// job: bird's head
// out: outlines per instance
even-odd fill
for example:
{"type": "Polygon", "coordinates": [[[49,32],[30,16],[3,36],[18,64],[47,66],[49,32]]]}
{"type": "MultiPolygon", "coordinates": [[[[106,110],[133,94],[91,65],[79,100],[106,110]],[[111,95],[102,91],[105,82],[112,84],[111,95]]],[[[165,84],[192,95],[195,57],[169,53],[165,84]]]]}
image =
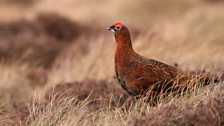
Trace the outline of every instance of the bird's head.
{"type": "Polygon", "coordinates": [[[129,34],[129,32],[126,26],[119,22],[116,23],[108,28],[107,29],[111,31],[116,35],[123,35],[121,34],[125,35],[123,34],[129,34]]]}
{"type": "Polygon", "coordinates": [[[112,31],[114,33],[115,37],[115,38],[117,41],[118,43],[119,40],[130,39],[130,35],[129,31],[126,26],[119,22],[116,23],[108,28],[108,30],[112,31]]]}

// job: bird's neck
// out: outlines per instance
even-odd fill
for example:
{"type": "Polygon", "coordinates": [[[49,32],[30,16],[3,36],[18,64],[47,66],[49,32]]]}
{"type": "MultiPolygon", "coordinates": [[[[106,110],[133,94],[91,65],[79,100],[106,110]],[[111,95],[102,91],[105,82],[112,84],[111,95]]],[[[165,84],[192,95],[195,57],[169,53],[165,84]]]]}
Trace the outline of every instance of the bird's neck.
{"type": "Polygon", "coordinates": [[[117,36],[115,35],[116,42],[117,44],[116,51],[123,53],[128,52],[134,52],[132,45],[132,41],[131,40],[130,35],[122,36],[117,36]]]}
{"type": "Polygon", "coordinates": [[[116,45],[115,58],[115,62],[121,62],[125,61],[125,62],[129,60],[130,58],[131,60],[132,55],[135,53],[132,47],[132,45],[130,37],[122,37],[120,38],[116,38],[117,46],[116,45]]]}

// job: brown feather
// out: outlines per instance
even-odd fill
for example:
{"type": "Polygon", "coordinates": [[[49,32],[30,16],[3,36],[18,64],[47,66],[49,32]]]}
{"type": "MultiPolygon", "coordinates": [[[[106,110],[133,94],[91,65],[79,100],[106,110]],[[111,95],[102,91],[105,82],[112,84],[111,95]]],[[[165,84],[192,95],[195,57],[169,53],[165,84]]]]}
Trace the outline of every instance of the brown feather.
{"type": "MultiPolygon", "coordinates": [[[[176,84],[182,87],[187,88],[193,86],[186,82],[191,82],[193,78],[197,77],[197,76],[188,72],[185,72],[178,68],[155,60],[153,59],[148,59],[138,54],[133,50],[132,45],[130,34],[126,26],[123,25],[121,29],[122,30],[118,30],[114,29],[115,33],[114,34],[117,45],[115,53],[115,68],[116,76],[123,89],[127,91],[130,95],[135,96],[136,96],[140,95],[148,90],[152,90],[155,92],[160,92],[164,89],[167,90],[176,84]]],[[[202,78],[198,77],[198,79],[196,79],[194,84],[203,80],[206,80],[202,76],[202,78]]],[[[115,26],[111,26],[111,28],[117,27],[115,26]]],[[[212,78],[207,77],[206,79],[211,79],[212,78]]]]}

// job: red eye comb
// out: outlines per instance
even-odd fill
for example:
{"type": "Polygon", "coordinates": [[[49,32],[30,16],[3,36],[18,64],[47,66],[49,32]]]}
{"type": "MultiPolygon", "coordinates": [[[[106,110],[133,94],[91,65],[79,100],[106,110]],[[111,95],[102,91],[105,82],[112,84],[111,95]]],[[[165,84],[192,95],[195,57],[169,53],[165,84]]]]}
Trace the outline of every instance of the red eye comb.
{"type": "Polygon", "coordinates": [[[122,23],[118,22],[114,24],[114,26],[119,27],[123,27],[124,25],[122,23]]]}

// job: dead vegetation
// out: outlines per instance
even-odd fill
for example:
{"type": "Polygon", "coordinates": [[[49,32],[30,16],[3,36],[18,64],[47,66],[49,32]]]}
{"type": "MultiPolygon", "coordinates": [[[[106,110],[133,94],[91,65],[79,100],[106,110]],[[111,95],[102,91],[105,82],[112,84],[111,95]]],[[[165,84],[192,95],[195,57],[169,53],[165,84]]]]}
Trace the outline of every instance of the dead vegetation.
{"type": "Polygon", "coordinates": [[[110,106],[110,109],[123,108],[127,107],[133,103],[133,101],[131,97],[125,93],[122,89],[115,85],[116,83],[103,80],[95,81],[97,80],[90,80],[82,82],[76,82],[56,85],[48,90],[45,95],[46,101],[42,103],[28,102],[14,102],[10,109],[2,107],[0,110],[2,111],[1,114],[2,119],[0,124],[2,125],[5,123],[9,126],[11,122],[14,126],[14,124],[29,125],[35,120],[39,118],[39,116],[47,114],[53,114],[48,112],[49,109],[59,109],[62,107],[61,109],[73,109],[73,107],[84,107],[86,112],[96,112],[106,110],[108,109],[108,106],[110,106]],[[62,106],[66,104],[66,106],[62,106]]]}
{"type": "Polygon", "coordinates": [[[198,95],[190,96],[186,96],[179,98],[174,99],[173,101],[168,104],[163,104],[159,107],[150,109],[148,112],[143,112],[142,114],[135,118],[129,121],[128,125],[133,126],[154,126],[158,125],[163,126],[180,126],[184,125],[185,126],[191,125],[204,126],[202,125],[214,126],[223,125],[224,123],[224,106],[223,108],[224,100],[223,87],[224,87],[223,83],[221,83],[215,86],[211,86],[208,88],[200,92],[194,91],[198,95]],[[191,97],[192,101],[184,101],[185,99],[191,97]],[[217,92],[212,92],[215,90],[217,92]]]}
{"type": "Polygon", "coordinates": [[[109,106],[114,107],[120,107],[127,103],[128,99],[131,100],[131,97],[127,94],[118,86],[116,82],[109,82],[105,80],[97,80],[99,81],[93,80],[87,80],[83,82],[75,82],[71,83],[59,84],[52,88],[46,93],[45,98],[50,101],[52,102],[59,103],[63,102],[66,99],[73,99],[77,101],[82,101],[87,100],[89,101],[88,108],[91,110],[96,110],[106,108],[109,106]]]}
{"type": "Polygon", "coordinates": [[[36,3],[38,1],[36,0],[0,0],[0,3],[11,4],[23,5],[30,6],[36,3]]]}
{"type": "Polygon", "coordinates": [[[69,125],[80,125],[99,124],[106,125],[108,119],[114,119],[113,124],[131,125],[142,126],[166,125],[170,126],[174,125],[178,126],[183,125],[221,125],[224,123],[223,106],[224,97],[223,90],[223,83],[212,85],[198,89],[180,97],[176,97],[160,98],[161,101],[157,107],[151,107],[142,99],[137,101],[131,98],[119,88],[115,88],[116,86],[112,83],[105,80],[93,81],[95,80],[89,80],[84,82],[77,82],[57,85],[49,90],[44,97],[48,100],[43,103],[21,102],[14,103],[11,109],[7,109],[1,108],[1,125],[49,125],[47,124],[56,125],[64,124],[69,125]],[[115,113],[121,114],[114,116],[115,113]],[[125,120],[128,122],[123,122],[125,120]]]}
{"type": "Polygon", "coordinates": [[[15,21],[8,23],[0,23],[0,60],[4,62],[10,62],[17,61],[17,63],[21,62],[22,63],[29,64],[32,66],[48,68],[51,67],[57,57],[62,50],[66,48],[66,43],[76,43],[75,39],[77,39],[83,31],[82,32],[82,27],[75,22],[69,19],[56,14],[39,14],[34,21],[23,20],[15,21]]]}
{"type": "Polygon", "coordinates": [[[32,9],[19,19],[0,23],[0,121],[0,125],[7,126],[27,125],[31,126],[42,125],[66,125],[70,126],[79,125],[154,125],[224,125],[223,105],[224,105],[223,82],[216,85],[212,84],[203,88],[200,87],[184,95],[173,96],[169,94],[166,98],[161,96],[157,105],[153,107],[146,103],[144,98],[137,101],[126,94],[114,79],[114,64],[113,60],[115,43],[111,34],[106,32],[106,28],[117,19],[113,15],[124,17],[127,25],[134,34],[132,39],[136,42],[132,46],[139,52],[146,57],[150,57],[171,64],[175,62],[175,66],[195,74],[204,74],[208,72],[219,75],[224,79],[223,68],[224,59],[223,56],[223,20],[223,7],[222,2],[212,3],[203,1],[168,1],[163,4],[157,1],[152,1],[148,4],[137,3],[133,1],[123,2],[116,0],[97,3],[92,2],[83,4],[78,0],[66,3],[65,1],[56,3],[49,0],[49,3],[41,2],[32,9]],[[67,14],[62,16],[53,12],[52,8],[67,14]],[[29,19],[23,17],[30,16],[29,13],[34,14],[34,18],[29,19]],[[109,11],[106,5],[110,5],[111,9],[109,11]],[[38,11],[42,12],[35,15],[38,11]],[[90,16],[88,12],[92,12],[90,16]]]}

